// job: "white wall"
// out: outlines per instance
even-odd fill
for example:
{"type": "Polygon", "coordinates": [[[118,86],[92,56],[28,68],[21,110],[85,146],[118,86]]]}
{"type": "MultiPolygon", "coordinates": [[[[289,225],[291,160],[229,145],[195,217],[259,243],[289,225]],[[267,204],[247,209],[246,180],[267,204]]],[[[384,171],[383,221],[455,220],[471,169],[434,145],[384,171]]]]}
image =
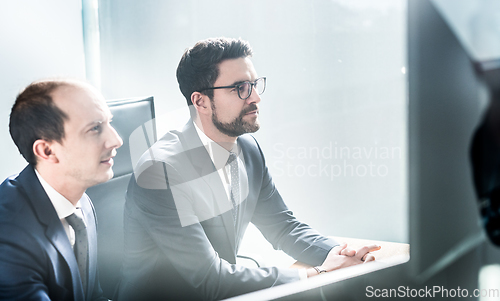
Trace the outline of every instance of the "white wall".
{"type": "MultiPolygon", "coordinates": [[[[156,116],[162,121],[178,115],[177,110],[187,106],[179,90],[175,75],[177,64],[185,49],[194,45],[197,40],[219,36],[240,37],[249,41],[254,50],[253,61],[259,76],[267,76],[268,85],[261,102],[261,130],[255,134],[262,147],[275,182],[286,202],[296,215],[324,234],[351,237],[408,242],[406,141],[407,129],[406,70],[406,1],[396,0],[271,1],[213,0],[159,1],[99,0],[103,94],[108,98],[121,98],[149,95],[155,96],[156,116]],[[315,149],[326,150],[318,156],[315,149]]],[[[259,239],[247,239],[242,248],[251,252],[269,247],[259,239]]],[[[258,234],[247,232],[248,237],[257,238],[258,234]]]]}
{"type": "Polygon", "coordinates": [[[175,77],[176,68],[183,51],[198,40],[217,36],[240,37],[249,41],[254,50],[253,61],[259,76],[267,76],[268,86],[261,103],[261,129],[256,135],[264,151],[276,184],[289,206],[299,217],[326,234],[407,242],[406,131],[406,2],[399,0],[270,1],[260,0],[251,1],[217,0],[157,1],[107,0],[99,2],[101,37],[102,91],[107,98],[154,95],[157,117],[186,106],[175,77]],[[315,148],[326,152],[317,157],[315,148]],[[308,153],[298,154],[305,149],[308,153]],[[327,171],[320,171],[326,165],[327,171]]]}
{"type": "Polygon", "coordinates": [[[41,78],[65,76],[84,79],[85,73],[81,16],[81,0],[16,0],[14,1],[2,1],[0,9],[0,141],[2,141],[0,149],[0,156],[2,160],[0,171],[1,180],[12,174],[19,172],[27,164],[18,151],[10,136],[8,129],[10,111],[18,92],[33,81],[41,78]]]}

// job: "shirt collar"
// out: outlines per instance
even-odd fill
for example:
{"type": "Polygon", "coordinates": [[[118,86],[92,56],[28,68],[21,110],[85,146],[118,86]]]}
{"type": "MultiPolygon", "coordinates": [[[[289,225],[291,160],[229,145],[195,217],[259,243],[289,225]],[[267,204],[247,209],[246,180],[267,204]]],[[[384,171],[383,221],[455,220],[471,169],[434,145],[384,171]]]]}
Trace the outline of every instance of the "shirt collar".
{"type": "Polygon", "coordinates": [[[73,213],[74,213],[76,207],[81,207],[80,206],[80,201],[78,201],[75,208],[73,204],[58,192],[49,184],[46,182],[35,168],[35,172],[42,186],[54,207],[59,218],[60,219],[65,218],[73,213]]]}
{"type": "MultiPolygon", "coordinates": [[[[230,152],[215,142],[211,139],[199,128],[195,122],[193,122],[194,126],[199,137],[202,143],[206,149],[216,169],[219,169],[225,166],[228,160],[230,152]]],[[[238,149],[237,142],[230,151],[239,154],[238,149]]]]}

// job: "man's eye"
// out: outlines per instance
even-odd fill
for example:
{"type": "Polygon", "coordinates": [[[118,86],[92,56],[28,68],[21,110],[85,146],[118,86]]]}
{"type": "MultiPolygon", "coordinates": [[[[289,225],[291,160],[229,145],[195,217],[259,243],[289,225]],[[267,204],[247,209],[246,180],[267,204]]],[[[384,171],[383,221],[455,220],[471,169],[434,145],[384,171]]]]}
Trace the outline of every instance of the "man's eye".
{"type": "Polygon", "coordinates": [[[248,91],[248,87],[249,83],[244,83],[238,86],[239,90],[239,92],[243,92],[248,91]]]}
{"type": "Polygon", "coordinates": [[[98,125],[94,126],[91,130],[91,131],[96,132],[101,132],[102,127],[101,125],[98,125]]]}

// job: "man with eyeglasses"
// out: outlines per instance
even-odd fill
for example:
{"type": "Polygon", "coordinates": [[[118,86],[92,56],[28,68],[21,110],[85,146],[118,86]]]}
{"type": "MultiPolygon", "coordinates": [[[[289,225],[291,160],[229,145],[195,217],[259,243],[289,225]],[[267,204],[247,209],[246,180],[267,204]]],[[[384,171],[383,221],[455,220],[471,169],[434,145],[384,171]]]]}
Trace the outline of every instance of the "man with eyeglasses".
{"type": "Polygon", "coordinates": [[[260,126],[258,118],[260,98],[266,87],[266,77],[258,77],[250,58],[253,53],[248,43],[240,39],[216,38],[201,41],[184,53],[177,70],[177,80],[191,110],[191,119],[182,130],[169,132],[143,155],[130,182],[125,209],[125,258],[117,300],[216,300],[295,281],[348,266],[374,260],[369,252],[378,249],[376,245],[364,247],[356,251],[323,236],[295,218],[279,194],[266,167],[263,153],[254,137],[248,134],[257,131],[260,126]],[[260,268],[249,268],[236,264],[237,252],[246,228],[251,221],[277,249],[281,249],[296,259],[313,267],[308,269],[260,268]]]}

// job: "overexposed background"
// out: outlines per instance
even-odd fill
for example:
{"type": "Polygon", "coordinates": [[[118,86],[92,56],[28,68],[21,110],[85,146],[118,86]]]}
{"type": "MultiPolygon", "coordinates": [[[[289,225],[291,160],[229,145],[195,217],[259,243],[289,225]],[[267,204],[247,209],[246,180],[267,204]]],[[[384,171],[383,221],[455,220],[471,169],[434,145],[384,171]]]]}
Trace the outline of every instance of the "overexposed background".
{"type": "Polygon", "coordinates": [[[14,1],[2,1],[0,12],[0,139],[1,143],[0,152],[2,159],[0,174],[2,181],[8,176],[19,172],[27,163],[19,153],[9,134],[8,126],[10,111],[17,95],[23,88],[33,81],[45,77],[67,76],[75,78],[85,78],[85,62],[83,44],[81,1],[75,0],[48,0],[44,1],[28,0],[18,0],[14,1]]]}
{"type": "MultiPolygon", "coordinates": [[[[280,192],[295,215],[326,235],[333,235],[404,242],[408,242],[406,164],[407,105],[406,94],[406,3],[399,0],[373,1],[369,0],[297,1],[241,1],[223,0],[157,1],[99,0],[102,91],[107,98],[120,98],[143,95],[154,95],[160,133],[166,130],[167,116],[175,116],[187,106],[179,90],[175,75],[177,65],[185,49],[194,45],[198,40],[216,36],[240,37],[249,41],[254,50],[253,61],[259,76],[267,76],[268,85],[261,102],[261,130],[255,134],[263,149],[269,169],[280,192]]],[[[266,251],[264,257],[277,260],[254,228],[250,228],[241,251],[249,253],[266,251]]]]}
{"type": "MultiPolygon", "coordinates": [[[[100,74],[98,85],[107,99],[154,95],[160,134],[170,120],[160,119],[186,107],[175,77],[176,68],[183,51],[199,40],[215,36],[240,37],[249,41],[254,49],[253,61],[259,76],[267,76],[268,86],[261,103],[261,130],[255,134],[264,151],[269,169],[280,192],[297,217],[327,235],[408,242],[407,181],[406,2],[399,0],[315,0],[236,1],[232,0],[144,1],[120,0],[82,1],[98,6],[100,43],[94,44],[100,55],[100,61],[94,57],[85,57],[82,21],[82,2],[78,0],[48,0],[41,4],[35,0],[7,1],[0,12],[0,77],[2,84],[0,90],[0,136],[4,161],[0,170],[2,178],[20,171],[25,163],[8,135],[8,116],[16,94],[34,79],[51,76],[66,76],[85,78],[86,74],[100,74]]],[[[262,253],[264,263],[282,261],[287,264],[291,260],[278,254],[251,227],[242,246],[242,253],[262,253]]]]}

